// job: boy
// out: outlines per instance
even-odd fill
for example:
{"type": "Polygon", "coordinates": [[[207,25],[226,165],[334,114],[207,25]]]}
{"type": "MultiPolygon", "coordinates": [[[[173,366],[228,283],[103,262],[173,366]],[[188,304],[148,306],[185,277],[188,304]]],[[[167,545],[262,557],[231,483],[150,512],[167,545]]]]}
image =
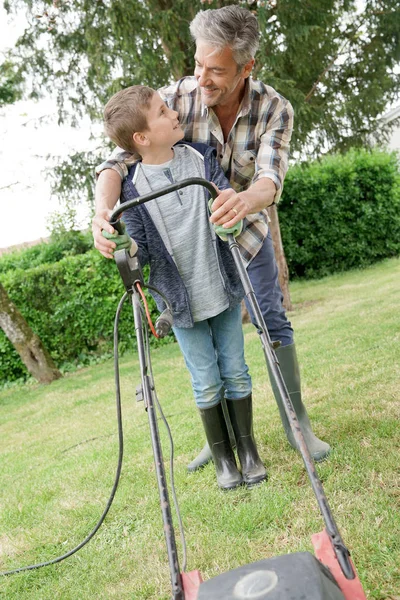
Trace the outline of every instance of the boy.
{"type": "MultiPolygon", "coordinates": [[[[218,485],[223,489],[230,489],[242,484],[253,485],[267,479],[266,470],[260,459],[253,435],[251,379],[245,362],[240,303],[244,294],[229,248],[217,235],[209,220],[208,193],[202,186],[190,186],[124,212],[124,220],[129,234],[138,245],[138,257],[141,264],[150,263],[150,283],[166,295],[172,305],[174,324],[173,330],[191,375],[193,389],[215,465],[218,485]],[[225,397],[236,441],[241,473],[237,469],[221,404],[222,393],[225,397]]],[[[203,144],[179,143],[184,135],[175,112],[167,107],[157,92],[145,86],[133,86],[115,94],[106,105],[104,112],[105,132],[115,144],[139,158],[130,168],[122,188],[121,203],[190,177],[199,177],[209,180],[220,190],[230,187],[216,159],[215,150],[203,144]]],[[[165,308],[159,296],[154,294],[160,311],[165,308]]]]}

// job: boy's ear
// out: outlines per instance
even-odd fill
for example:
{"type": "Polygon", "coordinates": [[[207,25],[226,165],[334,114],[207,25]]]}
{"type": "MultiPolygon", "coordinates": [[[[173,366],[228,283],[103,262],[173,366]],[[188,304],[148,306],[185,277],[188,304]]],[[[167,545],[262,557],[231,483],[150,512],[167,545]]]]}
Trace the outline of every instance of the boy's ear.
{"type": "Polygon", "coordinates": [[[149,145],[149,141],[147,137],[144,133],[139,132],[135,132],[133,135],[133,142],[138,146],[147,146],[149,145]]]}

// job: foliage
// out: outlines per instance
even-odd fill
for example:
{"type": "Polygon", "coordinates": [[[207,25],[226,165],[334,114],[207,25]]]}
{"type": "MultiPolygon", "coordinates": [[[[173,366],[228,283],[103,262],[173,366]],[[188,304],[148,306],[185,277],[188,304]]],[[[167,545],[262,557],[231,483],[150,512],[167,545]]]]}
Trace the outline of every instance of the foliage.
{"type": "MultiPolygon", "coordinates": [[[[356,12],[357,0],[277,0],[263,1],[250,0],[237,2],[257,13],[261,30],[261,43],[256,62],[255,76],[276,88],[293,103],[296,115],[292,149],[318,153],[327,147],[339,150],[370,144],[377,117],[398,96],[399,80],[396,68],[400,60],[400,12],[398,0],[365,0],[364,10],[356,12]]],[[[86,113],[94,120],[100,120],[104,104],[114,92],[133,84],[142,83],[156,87],[193,72],[193,43],[190,37],[188,24],[198,10],[230,5],[234,0],[185,1],[181,0],[54,0],[17,0],[4,3],[10,14],[25,8],[30,24],[18,42],[14,59],[22,62],[30,95],[41,95],[45,89],[57,94],[60,120],[69,119],[76,123],[79,116],[86,113]]],[[[70,177],[71,163],[65,163],[65,189],[73,190],[75,199],[81,199],[84,188],[91,203],[93,190],[81,183],[82,176],[93,180],[92,164],[82,169],[87,157],[80,155],[71,164],[77,169],[79,182],[70,177]]]]}
{"type": "Polygon", "coordinates": [[[23,76],[21,72],[15,64],[8,60],[4,60],[0,66],[0,107],[13,103],[22,98],[23,92],[23,76]]]}
{"type": "Polygon", "coordinates": [[[396,67],[400,60],[400,9],[397,0],[366,0],[364,10],[356,14],[356,3],[350,0],[335,1],[331,0],[300,2],[287,0],[273,3],[273,8],[257,9],[264,33],[262,51],[267,60],[260,60],[259,78],[269,83],[291,100],[295,110],[295,128],[292,147],[295,151],[310,145],[318,155],[323,149],[332,148],[342,151],[352,147],[369,146],[371,141],[370,135],[377,127],[376,119],[389,103],[398,97],[399,79],[396,67]]]}
{"type": "Polygon", "coordinates": [[[287,262],[291,276],[321,277],[327,274],[365,266],[383,258],[400,255],[400,176],[396,155],[377,151],[353,150],[344,155],[327,156],[320,160],[290,168],[286,180],[281,202],[278,206],[281,231],[287,262]]]}
{"type": "MultiPolygon", "coordinates": [[[[113,347],[113,334],[114,316],[118,303],[124,292],[123,284],[113,261],[106,260],[95,249],[83,254],[66,256],[56,263],[47,263],[25,270],[19,268],[5,272],[1,278],[9,296],[15,303],[49,352],[57,366],[65,370],[69,364],[82,365],[98,360],[100,356],[109,354],[113,347]]],[[[17,354],[1,330],[0,333],[0,382],[12,381],[26,376],[26,371],[17,354]]],[[[126,306],[121,318],[119,330],[121,352],[135,344],[135,339],[132,312],[126,306]]],[[[158,316],[154,301],[149,297],[149,305],[153,320],[158,316]]]]}
{"type": "Polygon", "coordinates": [[[52,192],[57,198],[62,208],[61,212],[54,212],[49,220],[49,227],[51,231],[66,230],[73,229],[79,226],[77,213],[83,197],[93,212],[94,204],[95,168],[103,159],[100,155],[95,152],[77,152],[61,162],[53,168],[48,171],[48,177],[50,180],[52,192]]]}
{"type": "Polygon", "coordinates": [[[71,230],[69,231],[54,231],[51,236],[48,242],[38,244],[28,248],[19,249],[12,252],[3,254],[0,258],[0,274],[15,269],[26,270],[44,264],[59,262],[64,256],[82,254],[93,248],[93,239],[91,233],[71,230]]]}

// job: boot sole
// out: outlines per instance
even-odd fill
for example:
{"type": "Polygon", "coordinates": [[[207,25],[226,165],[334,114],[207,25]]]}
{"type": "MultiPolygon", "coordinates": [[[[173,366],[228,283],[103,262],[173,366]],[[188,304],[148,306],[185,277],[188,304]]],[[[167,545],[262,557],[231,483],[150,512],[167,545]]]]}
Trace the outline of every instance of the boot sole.
{"type": "Polygon", "coordinates": [[[218,486],[221,491],[227,492],[238,488],[239,487],[243,486],[245,482],[242,479],[240,482],[234,485],[225,487],[221,486],[218,486]]]}
{"type": "Polygon", "coordinates": [[[212,461],[213,463],[212,458],[207,461],[200,464],[195,464],[197,465],[191,466],[190,463],[187,467],[187,472],[191,473],[202,469],[208,464],[212,461]]]}
{"type": "Polygon", "coordinates": [[[261,478],[260,478],[250,481],[243,480],[244,484],[249,488],[251,488],[259,485],[265,481],[269,480],[268,479],[268,474],[266,474],[266,475],[261,478]]]}

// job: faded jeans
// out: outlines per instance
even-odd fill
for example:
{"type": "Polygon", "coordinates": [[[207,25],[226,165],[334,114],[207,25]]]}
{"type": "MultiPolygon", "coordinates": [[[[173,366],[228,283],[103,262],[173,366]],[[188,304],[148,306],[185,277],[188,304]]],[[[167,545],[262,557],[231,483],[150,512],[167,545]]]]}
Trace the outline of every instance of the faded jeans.
{"type": "Polygon", "coordinates": [[[252,392],[251,378],[244,357],[244,340],[241,319],[241,308],[239,303],[234,309],[225,311],[212,318],[195,323],[193,328],[182,328],[174,327],[173,330],[185,360],[186,365],[190,373],[196,405],[201,409],[211,408],[221,402],[222,392],[228,400],[242,399],[252,392]]]}

